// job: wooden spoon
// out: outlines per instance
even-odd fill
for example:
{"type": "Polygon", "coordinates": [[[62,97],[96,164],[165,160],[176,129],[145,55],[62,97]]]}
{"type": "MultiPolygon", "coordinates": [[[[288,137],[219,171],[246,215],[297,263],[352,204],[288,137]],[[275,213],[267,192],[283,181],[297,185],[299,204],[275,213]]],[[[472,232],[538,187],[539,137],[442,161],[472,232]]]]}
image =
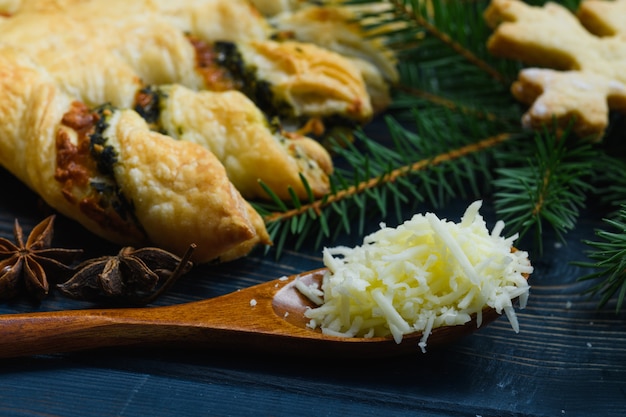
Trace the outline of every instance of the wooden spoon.
{"type": "MultiPolygon", "coordinates": [[[[117,346],[157,346],[231,349],[309,356],[379,357],[403,354],[422,354],[418,344],[422,334],[417,332],[404,337],[399,345],[391,337],[351,338],[328,336],[306,326],[308,320],[303,314],[307,307],[313,306],[295,287],[294,279],[299,278],[308,283],[321,282],[325,269],[319,269],[265,283],[212,299],[164,307],[80,310],[0,315],[0,357],[13,357],[117,346]]],[[[434,328],[428,339],[428,348],[450,342],[477,329],[477,323],[473,320],[464,325],[434,328]]],[[[483,326],[500,316],[490,308],[483,310],[483,326]]]]}

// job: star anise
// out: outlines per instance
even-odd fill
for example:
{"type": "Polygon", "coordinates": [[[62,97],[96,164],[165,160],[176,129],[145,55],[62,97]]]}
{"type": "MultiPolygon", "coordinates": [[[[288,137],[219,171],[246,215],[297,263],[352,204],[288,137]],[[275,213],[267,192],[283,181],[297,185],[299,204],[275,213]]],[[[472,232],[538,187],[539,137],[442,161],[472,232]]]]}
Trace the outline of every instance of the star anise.
{"type": "Polygon", "coordinates": [[[48,217],[33,228],[25,243],[24,240],[23,231],[16,218],[14,225],[14,243],[5,238],[0,238],[0,298],[8,299],[14,297],[20,293],[23,288],[37,300],[41,301],[49,292],[49,279],[53,277],[59,279],[64,275],[71,273],[73,269],[69,266],[83,251],[79,249],[71,249],[51,248],[53,232],[54,215],[48,217]]]}
{"type": "Polygon", "coordinates": [[[182,258],[162,249],[151,247],[136,249],[132,247],[123,247],[116,256],[104,256],[85,261],[77,267],[77,272],[66,282],[57,286],[62,293],[71,298],[83,300],[94,300],[100,298],[104,298],[114,302],[138,304],[147,304],[155,299],[172,285],[174,281],[191,269],[193,265],[189,259],[196,245],[191,245],[188,251],[182,258]],[[162,280],[166,281],[156,290],[158,283],[162,280]]]}

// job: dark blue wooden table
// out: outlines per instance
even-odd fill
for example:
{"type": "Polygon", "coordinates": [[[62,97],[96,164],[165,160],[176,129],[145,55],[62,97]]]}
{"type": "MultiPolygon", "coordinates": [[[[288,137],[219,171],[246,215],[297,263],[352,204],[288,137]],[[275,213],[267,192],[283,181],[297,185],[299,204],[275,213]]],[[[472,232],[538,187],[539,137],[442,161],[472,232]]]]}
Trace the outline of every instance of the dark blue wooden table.
{"type": "MultiPolygon", "coordinates": [[[[581,292],[587,284],[575,280],[587,271],[572,265],[572,261],[583,260],[587,247],[580,240],[593,238],[594,229],[603,225],[597,213],[588,212],[564,245],[544,235],[544,255],[532,258],[535,268],[528,308],[519,312],[521,331],[514,334],[505,317],[454,344],[422,354],[417,348],[414,355],[394,359],[327,361],[300,356],[284,357],[261,355],[250,345],[244,354],[196,349],[192,346],[164,350],[116,349],[0,360],[0,416],[312,416],[466,416],[470,417],[509,416],[626,416],[626,313],[615,314],[613,304],[601,310],[581,292]]],[[[278,259],[260,252],[226,265],[197,267],[154,304],[165,305],[213,297],[285,275],[322,266],[319,250],[287,251],[278,259]]],[[[27,231],[45,217],[36,197],[2,170],[3,196],[0,203],[0,235],[11,238],[15,216],[27,231]]],[[[116,248],[88,234],[68,219],[57,218],[55,246],[82,247],[92,254],[116,254],[116,248]]],[[[54,292],[38,307],[26,300],[0,303],[1,314],[90,307],[88,303],[72,301],[54,292]]],[[[457,221],[470,201],[457,201],[436,214],[457,221]]],[[[492,222],[494,210],[486,200],[481,213],[492,222]]]]}

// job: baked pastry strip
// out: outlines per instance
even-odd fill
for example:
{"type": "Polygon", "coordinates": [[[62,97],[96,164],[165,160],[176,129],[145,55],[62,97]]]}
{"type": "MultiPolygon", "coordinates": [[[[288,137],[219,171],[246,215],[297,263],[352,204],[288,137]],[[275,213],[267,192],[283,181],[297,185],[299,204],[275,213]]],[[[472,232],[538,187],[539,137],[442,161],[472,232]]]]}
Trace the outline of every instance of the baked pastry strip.
{"type": "Polygon", "coordinates": [[[108,106],[92,111],[60,90],[53,79],[26,56],[13,48],[0,45],[0,163],[35,192],[54,209],[75,220],[94,233],[119,244],[140,246],[152,244],[182,255],[193,242],[198,246],[193,255],[197,263],[242,256],[257,243],[270,243],[261,219],[231,184],[223,167],[211,152],[194,143],[176,140],[150,130],[144,120],[132,110],[121,110],[108,106]]]}
{"type": "MultiPolygon", "coordinates": [[[[379,112],[386,108],[390,102],[390,86],[397,81],[396,59],[392,51],[380,41],[380,36],[372,39],[355,20],[355,10],[363,8],[339,3],[331,5],[316,6],[306,1],[227,0],[131,0],[13,0],[6,4],[0,3],[0,14],[64,12],[63,11],[90,16],[103,13],[103,6],[107,15],[123,17],[134,14],[140,15],[159,14],[184,33],[188,33],[206,41],[217,41],[246,42],[252,40],[276,39],[283,40],[289,39],[314,44],[335,52],[352,61],[364,78],[374,111],[379,112]]],[[[369,14],[378,14],[388,12],[388,5],[382,3],[366,7],[381,9],[369,14]]]]}
{"type": "MultiPolygon", "coordinates": [[[[390,88],[398,82],[399,76],[396,66],[397,60],[393,51],[384,45],[384,33],[388,28],[379,29],[381,33],[374,34],[367,32],[359,21],[367,18],[359,16],[356,6],[334,5],[317,6],[310,3],[301,2],[299,8],[288,7],[272,16],[268,20],[276,32],[275,36],[282,40],[289,39],[301,42],[314,44],[337,53],[351,61],[360,71],[366,85],[374,113],[379,113],[386,109],[391,102],[390,88]]],[[[370,7],[381,6],[373,13],[379,16],[387,11],[388,5],[382,2],[370,7]]],[[[254,3],[280,3],[278,2],[261,2],[257,1],[254,3]]]]}
{"type": "Polygon", "coordinates": [[[146,115],[155,125],[155,129],[161,131],[174,138],[197,143],[209,149],[222,162],[232,183],[247,199],[268,197],[259,181],[265,183],[282,199],[290,199],[289,188],[301,198],[307,198],[309,192],[318,197],[330,191],[328,175],[332,172],[332,160],[327,151],[316,141],[306,137],[284,132],[277,126],[271,126],[259,109],[245,96],[237,91],[216,92],[206,91],[195,91],[179,85],[170,85],[145,90],[139,100],[151,108],[158,107],[158,112],[146,115]],[[309,187],[302,183],[301,174],[309,187]]]}
{"type": "MultiPolygon", "coordinates": [[[[364,39],[358,35],[338,18],[325,24],[306,18],[292,23],[311,26],[309,32],[325,31],[330,27],[336,26],[334,33],[351,38],[340,44],[346,45],[331,53],[332,44],[319,37],[304,37],[298,46],[292,42],[280,47],[269,39],[279,28],[273,28],[248,1],[240,0],[185,0],[174,2],[163,0],[141,0],[130,2],[122,0],[55,0],[42,1],[44,5],[53,3],[56,7],[39,5],[29,0],[22,0],[22,9],[30,11],[18,13],[13,17],[45,15],[44,19],[56,20],[55,15],[61,14],[90,26],[82,30],[72,29],[70,36],[88,38],[90,45],[101,53],[113,50],[133,66],[146,84],[179,83],[191,88],[199,88],[198,80],[188,75],[198,61],[189,61],[188,47],[182,44],[181,37],[187,34],[206,43],[221,42],[234,42],[247,72],[256,71],[254,84],[270,87],[255,96],[248,94],[255,102],[259,95],[269,93],[277,100],[281,100],[281,115],[293,117],[323,117],[338,116],[357,125],[371,120],[373,102],[378,110],[387,105],[389,100],[385,76],[395,73],[393,63],[385,65],[385,75],[379,75],[378,68],[365,60],[340,55],[345,52],[358,50],[358,40],[363,40],[364,54],[376,59],[376,65],[383,65],[385,58],[378,56],[364,39]],[[153,47],[161,42],[163,66],[145,64],[150,51],[142,51],[146,47],[153,47]],[[179,77],[167,81],[154,77],[159,68],[174,69],[179,77]],[[378,96],[375,100],[370,100],[369,91],[378,96]],[[308,43],[319,41],[322,47],[308,43]],[[137,64],[146,67],[139,71],[137,64]],[[365,76],[371,85],[365,85],[365,76]],[[325,94],[331,94],[324,101],[325,94]],[[101,38],[94,43],[96,36],[101,38]]],[[[206,77],[214,75],[215,71],[205,72],[205,89],[216,89],[215,80],[206,77]]],[[[16,24],[25,30],[29,17],[16,24]]],[[[64,30],[63,25],[58,25],[58,31],[64,30]]]]}
{"type": "Polygon", "coordinates": [[[208,42],[192,38],[192,43],[196,51],[198,67],[204,78],[204,88],[215,91],[234,89],[244,92],[264,112],[286,119],[308,120],[312,118],[327,119],[331,118],[342,119],[348,124],[363,124],[370,120],[373,113],[367,89],[360,72],[349,60],[335,53],[311,44],[292,41],[279,42],[264,40],[237,43],[225,42],[208,42]]]}

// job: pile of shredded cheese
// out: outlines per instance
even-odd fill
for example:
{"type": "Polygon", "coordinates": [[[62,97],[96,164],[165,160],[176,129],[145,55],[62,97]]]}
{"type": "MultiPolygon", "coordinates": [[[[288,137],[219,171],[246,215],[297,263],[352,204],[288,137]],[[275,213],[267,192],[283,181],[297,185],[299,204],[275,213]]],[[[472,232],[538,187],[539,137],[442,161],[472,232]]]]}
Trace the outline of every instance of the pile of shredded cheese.
{"type": "Polygon", "coordinates": [[[482,201],[476,201],[468,207],[459,223],[447,221],[431,213],[417,215],[396,228],[382,227],[364,238],[363,246],[324,248],[323,259],[328,270],[323,279],[321,289],[296,281],[297,289],[319,306],[306,311],[305,316],[310,319],[309,326],[313,328],[320,327],[324,334],[348,337],[371,337],[392,335],[398,344],[407,333],[424,332],[419,345],[424,352],[427,339],[432,329],[441,326],[461,325],[471,320],[471,315],[476,313],[478,327],[481,323],[483,307],[490,306],[500,314],[504,311],[515,331],[520,331],[512,300],[519,297],[520,309],[525,307],[529,292],[529,286],[523,274],[530,274],[533,270],[526,251],[512,251],[515,236],[507,238],[500,236],[505,224],[501,221],[497,222],[490,234],[479,211],[482,201]]]}

